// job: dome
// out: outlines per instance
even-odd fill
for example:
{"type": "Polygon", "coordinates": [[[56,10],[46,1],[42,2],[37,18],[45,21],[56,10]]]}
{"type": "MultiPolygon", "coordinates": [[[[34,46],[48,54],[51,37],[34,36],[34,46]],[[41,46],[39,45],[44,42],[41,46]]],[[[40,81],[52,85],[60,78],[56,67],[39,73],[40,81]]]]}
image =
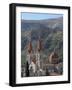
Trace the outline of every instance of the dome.
{"type": "Polygon", "coordinates": [[[56,52],[52,52],[50,56],[49,57],[49,62],[53,64],[57,64],[59,60],[58,55],[56,52]]]}

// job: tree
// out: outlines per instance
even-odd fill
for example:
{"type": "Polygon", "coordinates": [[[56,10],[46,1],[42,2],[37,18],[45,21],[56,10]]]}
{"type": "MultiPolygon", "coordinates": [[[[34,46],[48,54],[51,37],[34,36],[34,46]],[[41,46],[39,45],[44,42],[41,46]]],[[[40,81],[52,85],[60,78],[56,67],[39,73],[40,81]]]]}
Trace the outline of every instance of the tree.
{"type": "Polygon", "coordinates": [[[26,72],[26,77],[30,76],[29,75],[29,65],[27,60],[26,65],[26,69],[25,74],[26,72]]]}

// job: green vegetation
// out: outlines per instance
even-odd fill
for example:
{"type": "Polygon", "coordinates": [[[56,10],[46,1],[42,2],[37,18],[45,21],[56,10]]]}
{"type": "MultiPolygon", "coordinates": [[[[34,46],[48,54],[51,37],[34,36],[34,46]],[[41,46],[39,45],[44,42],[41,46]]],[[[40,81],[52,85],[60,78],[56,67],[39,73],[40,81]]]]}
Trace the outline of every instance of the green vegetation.
{"type": "Polygon", "coordinates": [[[21,65],[25,64],[26,60],[26,56],[25,55],[21,55],[21,65]]]}

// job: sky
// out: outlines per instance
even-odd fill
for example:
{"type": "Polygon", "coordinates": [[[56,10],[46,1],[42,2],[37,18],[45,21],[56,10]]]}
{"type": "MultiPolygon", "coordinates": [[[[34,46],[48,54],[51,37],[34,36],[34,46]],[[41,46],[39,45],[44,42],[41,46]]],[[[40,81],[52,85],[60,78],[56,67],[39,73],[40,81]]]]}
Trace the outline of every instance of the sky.
{"type": "Polygon", "coordinates": [[[60,17],[64,16],[61,14],[52,14],[48,13],[50,14],[46,13],[28,13],[22,12],[21,15],[21,19],[28,20],[37,20],[48,19],[52,19],[60,17]]]}

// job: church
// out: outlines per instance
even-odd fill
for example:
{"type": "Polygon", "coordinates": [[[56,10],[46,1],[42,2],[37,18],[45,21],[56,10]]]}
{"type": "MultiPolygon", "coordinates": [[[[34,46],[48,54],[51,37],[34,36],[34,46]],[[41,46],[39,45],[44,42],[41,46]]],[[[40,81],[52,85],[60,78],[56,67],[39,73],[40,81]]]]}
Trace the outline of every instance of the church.
{"type": "Polygon", "coordinates": [[[42,67],[41,62],[42,64],[41,60],[41,56],[42,48],[42,43],[40,39],[37,41],[37,47],[35,51],[32,45],[32,43],[33,42],[29,41],[27,52],[27,59],[29,66],[29,70],[31,73],[31,75],[33,71],[33,76],[37,76],[35,75],[40,76],[40,73],[44,72],[42,71],[42,67]]]}
{"type": "MultiPolygon", "coordinates": [[[[42,49],[42,42],[40,38],[37,42],[37,46],[36,49],[33,48],[31,40],[29,42],[27,48],[27,56],[26,60],[28,63],[29,67],[28,68],[29,72],[29,76],[46,76],[46,74],[51,75],[48,73],[53,73],[57,70],[56,69],[55,65],[58,64],[59,59],[58,55],[55,51],[55,49],[50,55],[50,57],[49,55],[47,60],[42,60],[42,58],[41,58],[43,50],[42,49]],[[47,63],[46,64],[46,62],[47,62],[47,63]]],[[[55,72],[55,74],[56,74],[56,73],[55,72]]]]}

